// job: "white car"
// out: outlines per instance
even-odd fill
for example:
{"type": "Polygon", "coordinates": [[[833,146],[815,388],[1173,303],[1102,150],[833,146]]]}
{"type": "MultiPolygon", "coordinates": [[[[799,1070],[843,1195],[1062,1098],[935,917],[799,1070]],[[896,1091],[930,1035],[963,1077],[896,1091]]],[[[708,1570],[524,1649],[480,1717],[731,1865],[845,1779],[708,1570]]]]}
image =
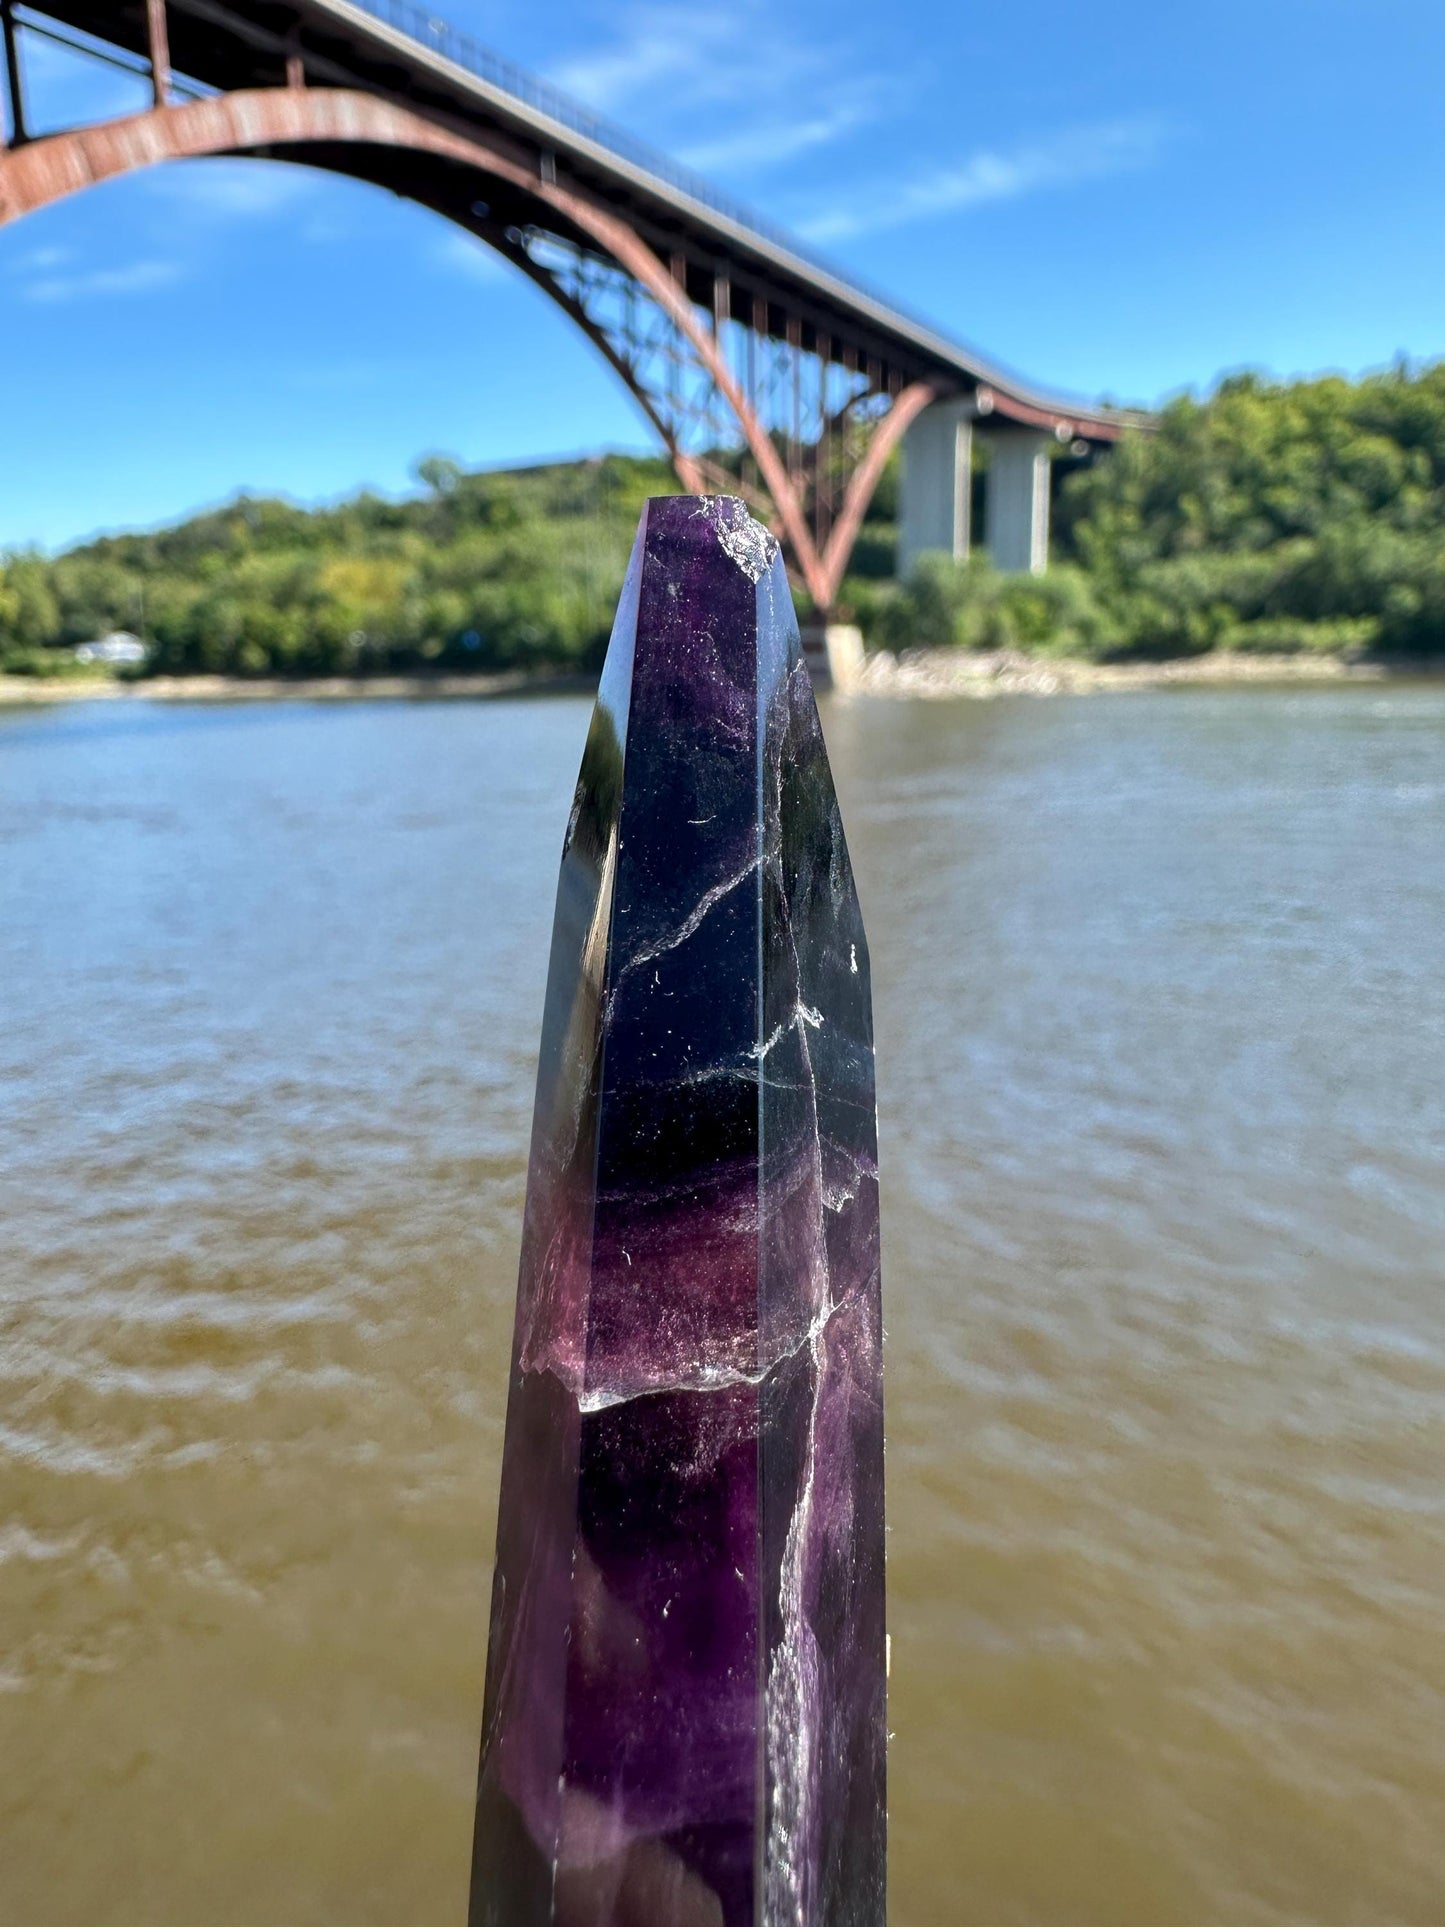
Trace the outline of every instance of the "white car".
{"type": "Polygon", "coordinates": [[[78,646],[75,652],[77,661],[87,663],[94,662],[112,664],[137,664],[144,661],[147,653],[146,645],[138,638],[126,632],[114,632],[98,640],[78,646]]]}

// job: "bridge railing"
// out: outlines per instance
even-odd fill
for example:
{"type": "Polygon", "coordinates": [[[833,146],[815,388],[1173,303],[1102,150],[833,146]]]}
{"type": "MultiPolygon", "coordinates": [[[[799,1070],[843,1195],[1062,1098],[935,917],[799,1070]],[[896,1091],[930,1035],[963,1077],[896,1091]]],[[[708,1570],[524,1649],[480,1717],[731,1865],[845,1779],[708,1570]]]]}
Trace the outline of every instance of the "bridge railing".
{"type": "Polygon", "coordinates": [[[723,193],[697,172],[674,161],[537,76],[505,58],[413,0],[351,0],[361,10],[560,125],[641,170],[731,222],[862,293],[872,293],[785,230],[723,193]]]}
{"type": "MultiPolygon", "coordinates": [[[[979,362],[978,357],[938,329],[935,323],[901,305],[738,200],[723,193],[698,172],[675,161],[458,28],[415,0],[350,0],[360,10],[573,133],[603,149],[804,264],[926,336],[979,362]]],[[[989,381],[1007,380],[1000,373],[988,372],[989,381]]]]}

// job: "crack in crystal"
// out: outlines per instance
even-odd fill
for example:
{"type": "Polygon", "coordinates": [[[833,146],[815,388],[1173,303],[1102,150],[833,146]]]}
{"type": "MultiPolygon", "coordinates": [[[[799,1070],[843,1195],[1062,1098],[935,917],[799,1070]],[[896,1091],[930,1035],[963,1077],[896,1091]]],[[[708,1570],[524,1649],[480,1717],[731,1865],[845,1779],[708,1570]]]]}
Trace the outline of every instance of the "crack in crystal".
{"type": "Polygon", "coordinates": [[[646,1398],[683,1393],[707,1393],[749,1385],[758,1386],[810,1347],[815,1350],[828,1324],[849,1305],[847,1298],[825,1305],[796,1343],[784,1348],[762,1365],[752,1369],[723,1365],[702,1368],[699,1372],[627,1390],[597,1389],[581,1393],[577,1400],[579,1412],[589,1414],[646,1398]]]}
{"type": "Polygon", "coordinates": [[[759,866],[762,856],[756,855],[736,874],[714,885],[701,896],[685,920],[672,932],[635,953],[619,971],[609,998],[609,1015],[618,990],[623,982],[638,969],[683,944],[696,932],[713,908],[740,887],[759,866]]]}
{"type": "Polygon", "coordinates": [[[853,1157],[854,1180],[851,1186],[845,1183],[837,1186],[824,1186],[822,1193],[824,1208],[836,1215],[858,1198],[865,1177],[876,1176],[876,1167],[870,1167],[869,1162],[861,1157],[853,1157]]]}
{"type": "Polygon", "coordinates": [[[750,1050],[749,1055],[760,1061],[764,1059],[788,1032],[806,1025],[814,1029],[821,1028],[824,1020],[820,1013],[799,1000],[791,1016],[777,1026],[769,1038],[750,1050]]]}

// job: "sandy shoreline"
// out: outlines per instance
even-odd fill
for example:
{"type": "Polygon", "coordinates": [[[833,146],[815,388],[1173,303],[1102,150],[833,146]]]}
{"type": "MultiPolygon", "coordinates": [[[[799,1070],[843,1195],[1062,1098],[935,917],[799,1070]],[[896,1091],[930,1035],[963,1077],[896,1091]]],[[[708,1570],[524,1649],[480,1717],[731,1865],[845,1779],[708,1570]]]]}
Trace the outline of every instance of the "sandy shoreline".
{"type": "Polygon", "coordinates": [[[447,676],[382,676],[363,678],[244,679],[215,675],[149,678],[124,682],[105,677],[55,679],[0,676],[0,706],[82,700],[188,702],[255,702],[280,700],[337,702],[379,700],[490,699],[518,694],[557,694],[585,692],[595,688],[597,678],[577,675],[535,676],[520,671],[492,675],[478,674],[447,676]]]}
{"type": "MultiPolygon", "coordinates": [[[[1293,655],[1215,654],[1165,661],[1104,664],[1002,652],[974,653],[949,650],[917,650],[895,657],[881,652],[869,655],[842,693],[867,697],[933,699],[1079,694],[1169,686],[1372,683],[1445,677],[1445,657],[1391,661],[1293,655]]],[[[104,677],[53,679],[0,676],[0,707],[86,700],[201,703],[286,701],[485,700],[521,694],[548,695],[591,691],[597,679],[576,675],[541,677],[514,672],[494,675],[398,676],[364,678],[246,679],[218,676],[165,677],[123,682],[104,677]]]]}
{"type": "Polygon", "coordinates": [[[1095,693],[1166,686],[1373,683],[1445,676],[1445,657],[1403,661],[1365,661],[1313,656],[1215,653],[1191,658],[1111,664],[1027,656],[1009,652],[975,653],[947,650],[917,650],[898,656],[871,654],[849,686],[849,694],[930,699],[1095,693]]]}

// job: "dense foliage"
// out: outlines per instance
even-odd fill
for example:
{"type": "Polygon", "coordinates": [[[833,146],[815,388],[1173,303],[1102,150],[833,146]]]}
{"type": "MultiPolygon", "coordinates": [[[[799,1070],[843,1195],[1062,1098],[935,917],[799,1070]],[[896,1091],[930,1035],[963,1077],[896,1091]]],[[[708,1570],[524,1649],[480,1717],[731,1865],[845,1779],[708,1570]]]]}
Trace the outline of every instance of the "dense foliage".
{"type": "Polygon", "coordinates": [[[0,557],[0,669],[49,672],[68,659],[50,652],[120,629],[143,632],[151,646],[148,672],[309,675],[509,668],[593,669],[600,663],[641,505],[647,496],[677,487],[663,463],[611,458],[507,473],[469,473],[438,457],[418,465],[425,494],[400,503],[365,494],[336,507],[310,511],[276,500],[243,498],[167,531],[102,539],[50,560],[30,552],[0,557]]]}
{"type": "Polygon", "coordinates": [[[1063,481],[1056,496],[1054,564],[1045,578],[1001,578],[982,563],[925,565],[907,588],[875,599],[867,614],[875,639],[896,646],[933,643],[1102,656],[1192,654],[1212,649],[1362,651],[1408,655],[1445,650],[1445,368],[1444,364],[1416,371],[1403,367],[1353,383],[1337,378],[1278,385],[1248,374],[1226,380],[1208,400],[1181,398],[1164,408],[1153,432],[1130,437],[1103,460],[1063,481]]]}
{"type": "MultiPolygon", "coordinates": [[[[1190,654],[1212,649],[1366,651],[1403,655],[1445,650],[1445,364],[1372,376],[1275,385],[1253,375],[1228,379],[1209,399],[1181,398],[1094,466],[1056,475],[1054,563],[1044,578],[998,576],[986,563],[926,562],[907,585],[891,582],[897,467],[886,472],[857,546],[840,613],[858,615],[870,641],[892,647],[951,644],[1104,657],[1190,654]]],[[[276,500],[243,498],[165,532],[105,538],[56,557],[0,553],[0,669],[35,673],[75,665],[61,650],[118,628],[143,632],[152,648],[148,672],[294,675],[502,668],[593,669],[600,661],[638,513],[645,497],[677,487],[663,463],[615,457],[504,473],[469,473],[439,457],[418,465],[423,494],[399,503],[369,495],[313,512],[276,500]]]]}

